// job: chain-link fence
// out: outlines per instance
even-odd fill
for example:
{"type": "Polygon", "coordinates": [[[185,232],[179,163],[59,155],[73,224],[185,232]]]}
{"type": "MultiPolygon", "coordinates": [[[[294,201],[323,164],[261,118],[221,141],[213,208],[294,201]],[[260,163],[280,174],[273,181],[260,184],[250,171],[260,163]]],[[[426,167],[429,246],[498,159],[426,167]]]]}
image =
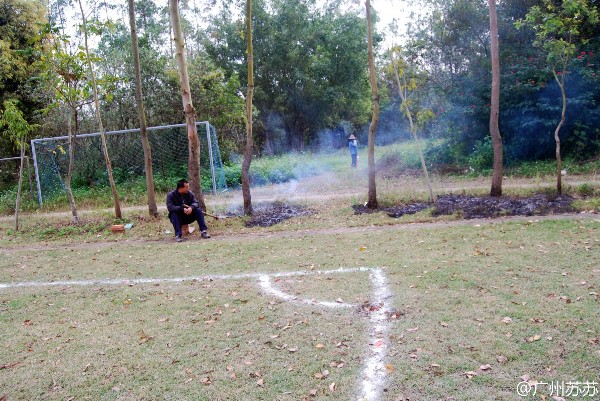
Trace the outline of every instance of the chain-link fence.
{"type": "MultiPolygon", "coordinates": [[[[14,209],[17,192],[20,163],[20,157],[11,157],[7,158],[0,158],[0,213],[12,212],[14,209]]],[[[29,157],[26,156],[24,161],[22,189],[21,196],[21,202],[33,202],[37,201],[37,194],[33,182],[33,167],[29,157]]]]}
{"type": "MultiPolygon", "coordinates": [[[[187,176],[188,152],[188,141],[185,123],[170,126],[148,127],[147,132],[151,148],[154,179],[175,180],[187,176]]],[[[68,171],[69,159],[69,140],[68,136],[50,138],[36,139],[31,142],[35,168],[39,203],[42,204],[44,200],[65,192],[64,180],[68,171]]],[[[113,176],[117,184],[144,176],[144,156],[139,129],[106,132],[107,147],[113,170],[113,176]]],[[[75,158],[72,187],[85,186],[101,186],[108,185],[107,171],[102,150],[100,133],[77,135],[75,139],[75,158]]],[[[201,144],[201,175],[205,178],[210,171],[211,181],[203,179],[203,187],[214,192],[226,190],[227,186],[215,129],[208,122],[197,122],[196,126],[201,144]]]]}

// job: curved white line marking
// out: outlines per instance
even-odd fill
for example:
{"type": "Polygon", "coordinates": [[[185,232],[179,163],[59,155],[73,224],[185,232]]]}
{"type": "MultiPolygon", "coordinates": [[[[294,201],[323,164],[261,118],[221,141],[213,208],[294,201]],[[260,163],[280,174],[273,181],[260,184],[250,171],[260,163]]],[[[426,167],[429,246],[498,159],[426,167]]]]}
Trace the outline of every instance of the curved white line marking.
{"type": "Polygon", "coordinates": [[[296,302],[308,305],[314,305],[327,307],[334,308],[352,308],[358,306],[356,305],[340,302],[317,301],[310,299],[303,299],[286,293],[280,290],[273,286],[271,282],[271,278],[267,275],[262,275],[259,279],[260,284],[264,292],[288,302],[296,302]]]}
{"type": "Polygon", "coordinates": [[[369,333],[369,354],[363,371],[360,401],[375,401],[379,399],[385,380],[385,374],[384,359],[387,351],[389,324],[387,314],[391,309],[385,301],[390,298],[391,293],[387,287],[385,276],[382,270],[378,268],[358,267],[360,268],[342,268],[333,270],[315,271],[301,271],[274,273],[262,273],[230,275],[212,275],[170,278],[153,278],[86,280],[76,280],[44,282],[40,281],[0,283],[0,289],[8,289],[42,287],[61,287],[107,285],[127,285],[173,283],[180,283],[190,281],[233,280],[251,278],[258,279],[265,292],[289,302],[298,302],[304,304],[335,308],[351,308],[356,306],[351,304],[301,299],[285,293],[271,286],[271,277],[285,277],[358,272],[368,272],[373,285],[373,305],[383,305],[382,307],[372,312],[369,317],[370,324],[369,333]]]}

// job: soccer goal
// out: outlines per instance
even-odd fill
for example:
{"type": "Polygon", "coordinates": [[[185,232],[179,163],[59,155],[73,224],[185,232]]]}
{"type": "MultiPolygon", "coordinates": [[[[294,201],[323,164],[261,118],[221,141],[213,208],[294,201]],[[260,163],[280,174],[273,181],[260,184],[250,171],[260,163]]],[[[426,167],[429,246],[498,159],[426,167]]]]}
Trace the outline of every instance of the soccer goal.
{"type": "MultiPolygon", "coordinates": [[[[33,139],[31,145],[39,205],[43,204],[44,200],[65,193],[64,178],[67,174],[69,161],[69,136],[60,136],[51,138],[33,139]]],[[[186,124],[147,127],[147,133],[151,148],[154,180],[187,177],[188,151],[186,124]]],[[[132,129],[106,132],[106,140],[115,179],[118,183],[144,176],[144,156],[139,129],[132,129]]],[[[108,179],[102,150],[100,133],[78,134],[75,139],[75,158],[73,178],[74,185],[108,185],[108,179]]],[[[215,128],[207,122],[197,122],[196,126],[201,145],[201,172],[210,171],[213,193],[227,190],[226,180],[215,128]]]]}

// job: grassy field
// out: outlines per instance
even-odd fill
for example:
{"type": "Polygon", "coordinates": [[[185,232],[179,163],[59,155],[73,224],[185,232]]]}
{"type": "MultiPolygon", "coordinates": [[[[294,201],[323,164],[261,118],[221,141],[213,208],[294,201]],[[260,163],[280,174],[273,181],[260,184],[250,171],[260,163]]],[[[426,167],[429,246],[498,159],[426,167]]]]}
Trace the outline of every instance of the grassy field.
{"type": "MultiPolygon", "coordinates": [[[[393,220],[383,212],[356,216],[350,205],[365,202],[364,170],[332,172],[294,182],[253,188],[255,203],[279,201],[309,208],[313,214],[288,220],[270,228],[245,227],[246,218],[208,219],[212,240],[202,240],[195,236],[182,243],[174,243],[164,211],[160,218],[147,218],[143,206],[129,204],[124,217],[134,227],[120,236],[110,233],[111,210],[81,210],[82,225],[70,225],[68,212],[25,213],[20,232],[13,231],[10,216],[0,219],[0,318],[3,336],[0,351],[0,400],[356,400],[368,393],[367,400],[485,400],[552,399],[548,388],[540,386],[536,397],[519,397],[516,386],[524,380],[543,382],[599,382],[600,350],[600,217],[589,213],[562,218],[557,217],[461,221],[458,216],[432,217],[427,211],[393,220]],[[387,295],[377,291],[374,271],[383,274],[387,295]],[[374,366],[375,381],[364,375],[374,366]],[[379,352],[382,359],[372,365],[379,352]]],[[[420,177],[401,176],[378,181],[379,199],[383,205],[427,198],[420,177]]],[[[487,178],[452,178],[437,176],[433,180],[438,193],[484,194],[490,185],[487,178]]],[[[550,179],[507,177],[504,190],[513,196],[548,190],[550,179]]],[[[233,192],[216,197],[206,196],[210,210],[220,214],[240,207],[240,193],[233,192]]],[[[567,178],[574,195],[578,186],[586,182],[595,194],[599,187],[591,175],[567,178]]],[[[587,211],[600,208],[597,196],[578,198],[578,209],[587,211]]]]}

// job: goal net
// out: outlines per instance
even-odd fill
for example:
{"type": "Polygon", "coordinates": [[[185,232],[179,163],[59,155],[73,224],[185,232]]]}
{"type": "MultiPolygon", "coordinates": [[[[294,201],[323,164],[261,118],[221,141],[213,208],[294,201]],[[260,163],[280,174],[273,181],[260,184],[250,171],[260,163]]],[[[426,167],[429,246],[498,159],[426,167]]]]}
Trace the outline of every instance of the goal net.
{"type": "MultiPolygon", "coordinates": [[[[146,128],[151,150],[155,184],[165,183],[168,187],[172,187],[177,179],[187,177],[188,153],[188,142],[185,124],[171,125],[146,128]]],[[[37,139],[31,141],[39,203],[65,193],[64,180],[68,171],[69,159],[69,136],[37,139]]],[[[113,176],[117,184],[144,177],[144,154],[138,129],[106,132],[107,147],[113,170],[113,176]]],[[[105,161],[102,151],[100,133],[77,135],[75,139],[75,158],[72,185],[73,189],[80,186],[108,186],[108,180],[105,161]]],[[[197,122],[196,127],[201,145],[201,171],[203,190],[211,190],[214,194],[227,189],[226,181],[215,128],[207,122],[197,122]]]]}

